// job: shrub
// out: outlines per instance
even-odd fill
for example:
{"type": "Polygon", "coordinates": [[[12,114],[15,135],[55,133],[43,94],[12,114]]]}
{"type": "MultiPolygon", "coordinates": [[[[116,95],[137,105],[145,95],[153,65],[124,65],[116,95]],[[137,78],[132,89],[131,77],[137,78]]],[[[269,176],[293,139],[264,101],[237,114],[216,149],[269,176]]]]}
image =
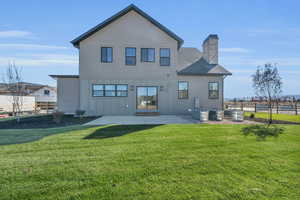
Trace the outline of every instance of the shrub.
{"type": "Polygon", "coordinates": [[[53,121],[58,124],[61,123],[62,119],[64,115],[64,112],[59,111],[55,111],[52,113],[53,121]]]}
{"type": "Polygon", "coordinates": [[[255,118],[255,114],[253,113],[251,113],[249,117],[251,118],[249,119],[251,119],[255,118]]]}
{"type": "Polygon", "coordinates": [[[81,110],[79,109],[75,111],[77,117],[78,115],[80,118],[85,114],[85,110],[81,110]]]}
{"type": "Polygon", "coordinates": [[[283,127],[275,126],[256,125],[251,125],[243,128],[242,131],[245,136],[252,134],[256,136],[258,141],[262,141],[267,139],[265,138],[269,136],[273,137],[277,137],[284,132],[284,128],[283,127]]]}

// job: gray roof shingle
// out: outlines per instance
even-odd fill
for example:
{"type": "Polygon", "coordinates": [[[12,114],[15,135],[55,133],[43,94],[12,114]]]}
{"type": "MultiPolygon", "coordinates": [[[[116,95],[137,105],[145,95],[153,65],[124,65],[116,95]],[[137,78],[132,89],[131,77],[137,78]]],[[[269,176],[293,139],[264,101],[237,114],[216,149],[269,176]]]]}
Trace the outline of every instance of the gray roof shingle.
{"type": "Polygon", "coordinates": [[[216,64],[209,64],[204,58],[200,58],[200,59],[193,63],[187,67],[177,72],[178,75],[231,75],[233,74],[220,65],[216,64]]]}

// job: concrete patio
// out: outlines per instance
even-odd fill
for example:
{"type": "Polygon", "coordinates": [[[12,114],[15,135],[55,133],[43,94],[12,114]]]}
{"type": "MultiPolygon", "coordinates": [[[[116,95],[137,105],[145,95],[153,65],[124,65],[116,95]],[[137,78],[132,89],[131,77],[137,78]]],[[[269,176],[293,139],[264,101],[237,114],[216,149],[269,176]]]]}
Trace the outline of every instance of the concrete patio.
{"type": "Polygon", "coordinates": [[[85,124],[83,125],[98,125],[117,124],[128,125],[147,124],[195,124],[200,122],[196,120],[195,120],[190,116],[169,115],[160,115],[158,116],[104,116],[92,121],[85,124]]]}

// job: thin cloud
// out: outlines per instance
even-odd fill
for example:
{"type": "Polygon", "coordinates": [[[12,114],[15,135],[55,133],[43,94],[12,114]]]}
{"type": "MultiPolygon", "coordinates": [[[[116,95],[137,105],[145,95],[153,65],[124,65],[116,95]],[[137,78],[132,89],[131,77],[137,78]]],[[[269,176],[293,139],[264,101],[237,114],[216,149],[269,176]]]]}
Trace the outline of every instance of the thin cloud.
{"type": "Polygon", "coordinates": [[[298,57],[289,57],[279,58],[281,57],[275,58],[260,58],[241,56],[223,56],[220,59],[222,64],[223,63],[226,66],[261,66],[267,63],[271,63],[275,64],[279,66],[295,66],[299,67],[300,65],[300,58],[298,57]]]}
{"type": "Polygon", "coordinates": [[[0,44],[0,49],[13,49],[30,50],[65,50],[70,48],[63,46],[48,45],[32,44],[24,44],[13,43],[9,44],[0,44]]]}
{"type": "Polygon", "coordinates": [[[26,31],[13,30],[9,30],[7,31],[0,31],[0,38],[29,38],[33,36],[34,35],[30,32],[26,31]]]}
{"type": "Polygon", "coordinates": [[[67,66],[77,66],[78,64],[78,60],[77,56],[73,55],[65,54],[32,54],[34,55],[23,57],[0,57],[0,66],[5,66],[10,62],[14,62],[16,65],[21,66],[41,66],[39,67],[48,66],[64,65],[67,66]]]}
{"type": "Polygon", "coordinates": [[[252,52],[248,49],[242,48],[237,47],[235,48],[220,48],[220,52],[229,53],[247,53],[252,52]]]}

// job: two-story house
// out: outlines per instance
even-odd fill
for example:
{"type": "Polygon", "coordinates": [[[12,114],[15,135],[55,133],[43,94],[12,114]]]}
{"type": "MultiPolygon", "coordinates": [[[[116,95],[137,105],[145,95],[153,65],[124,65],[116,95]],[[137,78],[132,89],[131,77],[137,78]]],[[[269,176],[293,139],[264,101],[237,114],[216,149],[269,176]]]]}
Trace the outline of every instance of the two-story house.
{"type": "Polygon", "coordinates": [[[187,114],[196,107],[202,109],[223,109],[224,78],[231,73],[218,64],[218,35],[209,35],[202,44],[203,53],[196,48],[188,48],[182,47],[183,43],[182,39],[133,4],[124,9],[70,42],[79,50],[79,75],[49,75],[57,80],[58,109],[67,113],[74,113],[76,109],[85,110],[87,115],[133,115],[141,113],[180,114],[187,114]]]}

